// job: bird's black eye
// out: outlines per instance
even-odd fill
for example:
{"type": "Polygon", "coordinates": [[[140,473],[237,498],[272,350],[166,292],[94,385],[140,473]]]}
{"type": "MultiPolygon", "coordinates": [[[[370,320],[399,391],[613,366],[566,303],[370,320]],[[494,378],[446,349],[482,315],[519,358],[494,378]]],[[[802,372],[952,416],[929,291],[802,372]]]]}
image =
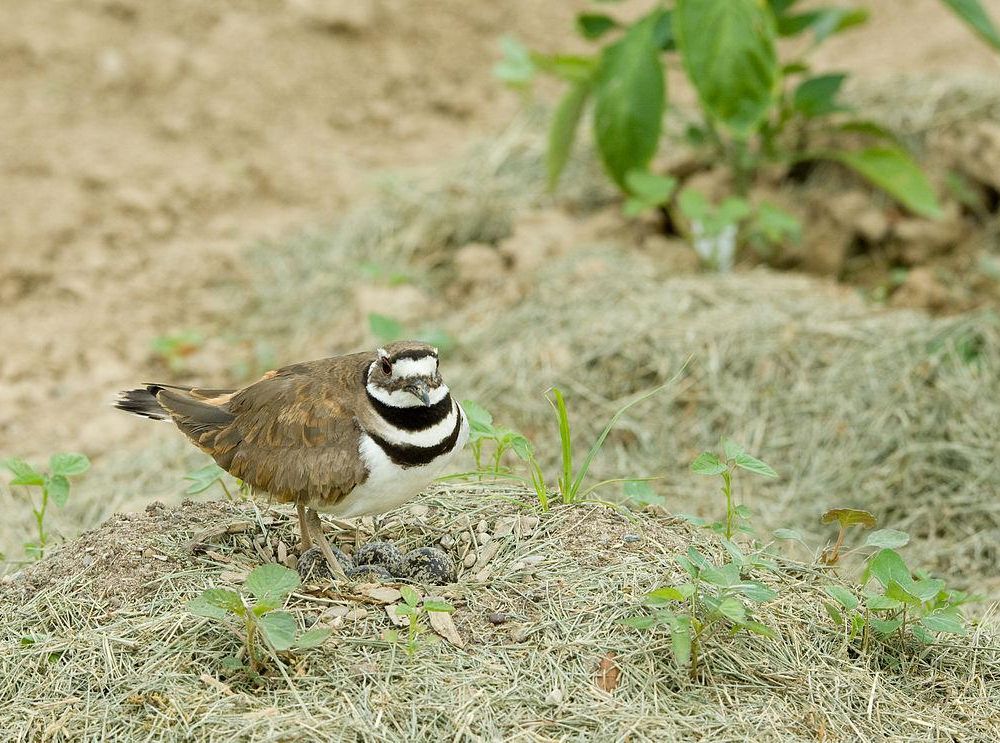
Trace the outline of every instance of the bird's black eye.
{"type": "Polygon", "coordinates": [[[383,373],[387,375],[391,375],[392,371],[392,364],[388,358],[381,358],[381,369],[383,373]]]}

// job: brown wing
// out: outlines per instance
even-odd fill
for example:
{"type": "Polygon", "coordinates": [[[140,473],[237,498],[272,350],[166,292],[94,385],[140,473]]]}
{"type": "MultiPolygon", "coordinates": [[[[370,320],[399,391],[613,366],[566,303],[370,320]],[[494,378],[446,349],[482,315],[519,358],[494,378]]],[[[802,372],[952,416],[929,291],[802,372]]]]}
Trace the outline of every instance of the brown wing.
{"type": "Polygon", "coordinates": [[[355,419],[353,395],[344,393],[361,369],[350,356],[295,365],[266,374],[260,381],[238,391],[212,390],[199,392],[161,388],[155,396],[183,432],[231,474],[283,501],[299,500],[319,505],[336,503],[368,475],[358,455],[359,429],[355,419]]]}

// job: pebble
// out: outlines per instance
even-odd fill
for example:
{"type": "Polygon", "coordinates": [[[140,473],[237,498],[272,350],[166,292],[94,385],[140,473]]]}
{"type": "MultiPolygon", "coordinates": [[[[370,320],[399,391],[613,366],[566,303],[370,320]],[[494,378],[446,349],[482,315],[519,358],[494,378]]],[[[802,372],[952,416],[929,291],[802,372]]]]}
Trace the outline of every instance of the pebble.
{"type": "Polygon", "coordinates": [[[486,532],[479,535],[479,541],[481,545],[485,545],[490,543],[493,539],[493,537],[490,533],[486,532]]]}
{"type": "Polygon", "coordinates": [[[509,536],[513,533],[514,527],[518,520],[518,517],[502,517],[497,519],[493,531],[494,536],[498,538],[509,536]]]}
{"type": "Polygon", "coordinates": [[[488,622],[494,625],[499,625],[503,624],[509,620],[510,615],[502,612],[492,612],[487,615],[488,622]]]}
{"type": "Polygon", "coordinates": [[[622,541],[626,543],[635,543],[641,541],[641,536],[634,534],[626,534],[622,536],[622,541]]]}
{"type": "Polygon", "coordinates": [[[484,533],[488,531],[488,524],[485,519],[481,519],[478,523],[476,527],[476,531],[480,533],[484,533]]]}
{"type": "Polygon", "coordinates": [[[440,539],[439,543],[443,549],[449,549],[455,546],[456,542],[454,538],[450,535],[445,535],[440,539]]]}
{"type": "Polygon", "coordinates": [[[463,560],[463,567],[470,568],[476,564],[477,558],[477,554],[473,551],[469,551],[465,556],[463,560]]]}
{"type": "Polygon", "coordinates": [[[559,705],[563,700],[563,694],[561,690],[557,688],[553,688],[545,698],[545,702],[550,705],[559,705]]]}
{"type": "Polygon", "coordinates": [[[541,520],[535,516],[522,516],[519,520],[519,524],[522,535],[529,535],[533,533],[541,520]]]}

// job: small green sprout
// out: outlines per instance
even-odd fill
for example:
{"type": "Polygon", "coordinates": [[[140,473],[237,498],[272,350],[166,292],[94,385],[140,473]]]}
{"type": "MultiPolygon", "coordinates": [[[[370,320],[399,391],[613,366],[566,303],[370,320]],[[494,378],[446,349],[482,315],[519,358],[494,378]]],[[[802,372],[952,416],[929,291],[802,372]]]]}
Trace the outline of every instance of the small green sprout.
{"type": "MultiPolygon", "coordinates": [[[[407,623],[406,637],[403,641],[403,646],[407,656],[412,657],[416,654],[421,644],[432,641],[433,637],[422,637],[428,630],[421,620],[423,615],[428,615],[432,612],[439,612],[450,613],[454,611],[454,607],[446,602],[423,598],[412,588],[404,585],[400,589],[404,603],[395,607],[395,615],[406,619],[407,623]]],[[[388,630],[383,635],[385,640],[392,643],[400,642],[402,636],[398,630],[388,630]]]]}
{"type": "Polygon", "coordinates": [[[26,554],[35,559],[41,559],[44,555],[48,537],[45,528],[45,519],[50,499],[57,507],[62,508],[68,500],[70,491],[69,477],[85,473],[90,467],[90,461],[85,455],[74,453],[57,453],[50,457],[48,474],[40,473],[23,459],[11,458],[1,461],[0,464],[15,476],[10,485],[15,486],[38,487],[41,491],[40,500],[37,506],[32,501],[32,509],[35,517],[37,530],[37,540],[24,545],[26,554]]]}
{"type": "Polygon", "coordinates": [[[235,496],[226,484],[225,479],[229,474],[214,462],[188,473],[183,477],[192,483],[185,491],[185,495],[193,495],[201,493],[207,490],[213,485],[217,483],[225,493],[226,499],[230,501],[249,500],[252,495],[251,487],[242,480],[236,479],[238,485],[237,496],[235,496]]]}
{"type": "Polygon", "coordinates": [[[837,523],[839,527],[839,532],[835,543],[824,550],[820,557],[820,562],[830,565],[836,564],[840,558],[840,551],[844,544],[848,529],[854,526],[859,526],[864,529],[873,529],[876,525],[876,517],[872,513],[860,509],[844,508],[837,508],[826,511],[821,517],[821,523],[826,524],[837,523]]]}
{"type": "Polygon", "coordinates": [[[734,506],[732,494],[732,476],[736,469],[740,469],[769,478],[777,478],[778,474],[766,463],[750,455],[739,445],[728,439],[722,441],[722,457],[707,451],[700,454],[691,464],[691,469],[694,473],[707,476],[721,476],[723,485],[722,491],[726,499],[726,518],[725,523],[718,522],[708,525],[715,531],[731,540],[735,531],[752,532],[747,522],[751,515],[750,509],[743,505],[734,506]]]}
{"type": "Polygon", "coordinates": [[[183,372],[186,368],[186,359],[198,351],[205,342],[202,334],[194,330],[187,330],[177,333],[159,336],[153,339],[151,344],[154,354],[166,364],[172,372],[183,372]]]}
{"type": "Polygon", "coordinates": [[[778,593],[757,581],[747,580],[742,577],[747,570],[760,564],[758,557],[745,555],[732,541],[722,540],[731,558],[721,567],[715,565],[693,546],[689,548],[686,556],[676,558],[692,580],[675,585],[661,587],[647,594],[644,603],[653,613],[633,616],[623,620],[624,624],[639,629],[666,628],[670,634],[675,663],[678,667],[689,666],[692,675],[697,671],[703,643],[716,631],[725,627],[735,631],[743,630],[767,637],[774,637],[773,630],[753,619],[752,606],[772,600],[778,593]]]}
{"type": "MultiPolygon", "coordinates": [[[[252,672],[256,673],[261,663],[260,638],[275,652],[316,647],[326,641],[332,631],[325,628],[316,628],[299,633],[294,616],[289,612],[277,610],[300,584],[300,578],[296,572],[273,562],[258,567],[250,573],[243,585],[256,602],[249,604],[241,594],[233,590],[216,588],[206,590],[186,604],[188,611],[197,616],[224,621],[231,614],[243,620],[243,637],[252,672]]],[[[229,659],[226,666],[233,669],[242,667],[238,660],[229,659]]]]}

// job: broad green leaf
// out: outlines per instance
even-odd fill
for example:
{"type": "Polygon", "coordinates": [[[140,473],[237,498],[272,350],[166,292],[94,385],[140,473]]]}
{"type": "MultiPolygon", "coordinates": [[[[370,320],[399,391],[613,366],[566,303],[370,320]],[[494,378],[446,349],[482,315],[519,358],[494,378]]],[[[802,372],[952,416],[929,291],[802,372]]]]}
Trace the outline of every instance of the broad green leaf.
{"type": "Polygon", "coordinates": [[[936,636],[919,624],[911,624],[909,628],[913,636],[922,643],[930,645],[936,643],[936,636]]]}
{"type": "Polygon", "coordinates": [[[723,451],[727,460],[731,460],[734,459],[741,454],[745,454],[746,452],[745,448],[730,439],[726,438],[722,442],[723,451]]]}
{"type": "Polygon", "coordinates": [[[0,465],[7,469],[15,476],[10,485],[28,485],[43,486],[45,481],[41,473],[37,472],[32,466],[22,459],[14,457],[0,461],[0,465]]]}
{"type": "Polygon", "coordinates": [[[752,510],[744,504],[737,504],[733,509],[737,516],[744,519],[748,519],[752,518],[753,514],[752,510]]]}
{"type": "Polygon", "coordinates": [[[757,207],[753,222],[754,228],[772,245],[779,245],[787,240],[797,243],[801,238],[802,226],[799,220],[793,215],[766,201],[760,203],[757,207]]]}
{"type": "Polygon", "coordinates": [[[724,537],[723,536],[720,540],[726,550],[730,555],[733,561],[742,564],[746,562],[746,557],[743,551],[734,543],[730,540],[724,537]]]}
{"type": "Polygon", "coordinates": [[[869,617],[868,623],[875,632],[883,636],[889,635],[898,630],[902,624],[902,619],[883,620],[876,617],[869,617]]]}
{"type": "Polygon", "coordinates": [[[560,101],[554,113],[548,135],[546,162],[549,189],[554,190],[569,158],[580,120],[592,87],[592,83],[589,78],[574,82],[560,101]]]}
{"type": "Polygon", "coordinates": [[[222,619],[226,617],[227,613],[226,609],[208,600],[203,593],[187,602],[186,606],[189,612],[197,616],[206,617],[216,619],[222,619]]]}
{"type": "Polygon", "coordinates": [[[236,592],[226,589],[207,589],[202,593],[200,598],[204,599],[208,603],[241,616],[245,613],[245,608],[241,598],[236,592]]]}
{"type": "Polygon", "coordinates": [[[731,590],[740,593],[756,603],[761,603],[769,601],[773,599],[777,596],[777,592],[756,581],[745,581],[747,582],[737,583],[731,586],[731,590]]]}
{"type": "Polygon", "coordinates": [[[638,629],[649,629],[656,623],[656,619],[651,616],[635,616],[622,619],[620,624],[638,629]]]}
{"type": "Polygon", "coordinates": [[[898,548],[906,545],[909,541],[909,535],[905,532],[893,529],[879,529],[869,534],[865,542],[867,546],[892,549],[898,548]]]}
{"type": "Polygon", "coordinates": [[[741,623],[746,620],[746,608],[738,599],[731,597],[727,597],[718,604],[717,611],[724,616],[734,622],[741,623]]]}
{"type": "Polygon", "coordinates": [[[246,589],[258,600],[271,600],[279,603],[300,585],[300,578],[297,572],[276,563],[269,563],[255,568],[249,575],[244,584],[246,589]]]}
{"type": "Polygon", "coordinates": [[[532,82],[535,72],[535,66],[530,52],[522,43],[512,36],[505,36],[499,41],[504,58],[494,66],[494,75],[508,85],[515,88],[525,88],[532,82]]]}
{"type": "Polygon", "coordinates": [[[903,603],[897,599],[879,594],[865,593],[865,599],[867,608],[873,611],[894,611],[902,608],[903,603]]]}
{"type": "Polygon", "coordinates": [[[648,482],[639,480],[640,481],[633,480],[624,482],[624,496],[630,500],[643,505],[662,502],[663,498],[656,493],[648,482]]]}
{"type": "Polygon", "coordinates": [[[462,406],[470,425],[470,430],[492,431],[493,425],[493,417],[486,409],[477,403],[471,400],[462,400],[462,406]]]}
{"type": "Polygon", "coordinates": [[[828,602],[824,602],[823,605],[829,616],[835,624],[843,624],[844,620],[843,615],[840,610],[835,604],[828,602]]]}
{"type": "Polygon", "coordinates": [[[87,471],[90,467],[90,461],[85,455],[77,453],[56,453],[50,459],[50,473],[54,475],[60,475],[69,476],[81,474],[87,471]]]}
{"type": "Polygon", "coordinates": [[[282,604],[284,600],[278,600],[272,597],[267,599],[257,601],[253,606],[251,610],[253,615],[259,617],[269,612],[279,608],[282,604]]]}
{"type": "Polygon", "coordinates": [[[807,117],[814,117],[847,110],[837,102],[837,96],[846,77],[845,73],[835,73],[812,77],[801,82],[797,87],[793,95],[793,105],[796,110],[807,117]]]}
{"type": "Polygon", "coordinates": [[[727,467],[719,459],[716,455],[710,452],[703,452],[691,463],[691,470],[697,474],[711,476],[718,475],[726,471],[727,467]]]}
{"type": "Polygon", "coordinates": [[[452,605],[444,601],[434,600],[425,600],[423,604],[424,609],[429,612],[441,612],[450,613],[455,611],[455,607],[452,605]]]}
{"type": "Polygon", "coordinates": [[[653,605],[657,605],[674,601],[682,601],[686,598],[680,591],[673,587],[662,587],[649,592],[646,596],[646,603],[653,605]]]}
{"type": "Polygon", "coordinates": [[[671,644],[676,663],[680,666],[685,666],[690,662],[691,654],[691,631],[689,619],[685,617],[679,618],[671,629],[671,644]]]}
{"type": "Polygon", "coordinates": [[[709,564],[702,568],[701,576],[702,580],[716,586],[725,588],[733,585],[739,582],[740,574],[740,566],[733,561],[719,568],[709,564]]]}
{"type": "Polygon", "coordinates": [[[379,340],[386,343],[398,340],[404,336],[404,328],[400,322],[392,318],[376,313],[369,313],[368,318],[369,327],[373,335],[379,340]]]}
{"type": "Polygon", "coordinates": [[[912,582],[910,571],[901,557],[894,551],[890,549],[882,549],[869,558],[865,572],[865,583],[868,576],[875,576],[884,587],[888,587],[890,582],[894,581],[907,588],[912,582]]]}
{"type": "Polygon", "coordinates": [[[932,219],[941,218],[942,212],[933,189],[919,166],[903,150],[881,147],[873,147],[858,151],[831,151],[819,153],[818,157],[842,163],[887,193],[914,213],[932,219]]]}
{"type": "Polygon", "coordinates": [[[799,14],[780,16],[777,20],[777,28],[780,36],[793,36],[808,30],[812,30],[815,36],[816,43],[820,43],[830,37],[847,29],[863,24],[868,20],[869,14],[867,10],[856,8],[827,7],[799,14]]]}
{"type": "Polygon", "coordinates": [[[921,600],[907,590],[907,588],[894,580],[891,580],[885,590],[885,596],[891,599],[907,604],[918,606],[921,604],[921,600]]]}
{"type": "Polygon", "coordinates": [[[520,459],[527,462],[533,455],[533,447],[529,440],[524,436],[516,432],[511,432],[508,443],[511,448],[520,459]]]}
{"type": "Polygon", "coordinates": [[[552,74],[568,82],[573,83],[591,80],[598,66],[598,60],[594,57],[575,55],[546,55],[532,52],[531,60],[539,70],[552,74]]]}
{"type": "Polygon", "coordinates": [[[825,592],[837,601],[843,607],[848,610],[852,610],[856,609],[859,603],[858,599],[853,592],[843,586],[828,585],[823,587],[825,592]]]}
{"type": "Polygon", "coordinates": [[[765,637],[772,638],[776,637],[776,633],[770,628],[756,621],[748,620],[740,623],[740,627],[751,632],[765,637]]]}
{"type": "Polygon", "coordinates": [[[296,627],[296,623],[292,614],[282,611],[278,611],[267,614],[259,620],[258,625],[263,635],[274,650],[279,651],[287,650],[294,644],[296,627]]]}
{"type": "Polygon", "coordinates": [[[641,200],[651,205],[656,206],[666,203],[672,195],[677,185],[677,178],[657,175],[644,170],[633,170],[626,174],[626,186],[629,193],[641,200]]]}
{"type": "Polygon", "coordinates": [[[636,169],[645,169],[655,153],[659,142],[665,99],[665,80],[654,33],[660,11],[655,11],[631,27],[622,38],[604,50],[600,65],[595,93],[594,130],[597,146],[606,169],[619,186],[624,189],[626,173],[636,169]]]}
{"type": "Polygon", "coordinates": [[[970,26],[972,30],[995,49],[1000,50],[1000,33],[995,25],[983,7],[979,0],[943,0],[962,20],[970,26]]]}
{"type": "Polygon", "coordinates": [[[744,453],[737,456],[734,460],[736,466],[742,469],[770,478],[777,478],[778,474],[768,465],[764,462],[756,458],[744,453]]]}
{"type": "Polygon", "coordinates": [[[964,634],[967,632],[963,618],[960,612],[954,608],[943,608],[937,609],[921,618],[919,623],[928,630],[935,632],[942,632],[956,634],[964,634]]]}
{"type": "Polygon", "coordinates": [[[728,128],[739,138],[746,139],[760,126],[772,108],[780,85],[780,70],[774,46],[774,18],[763,3],[756,0],[677,0],[673,23],[686,72],[697,91],[703,105],[712,117],[728,128]]]}
{"type": "Polygon", "coordinates": [[[295,647],[303,649],[312,648],[320,646],[330,637],[332,630],[325,628],[315,628],[302,632],[294,642],[295,647]]]}
{"type": "Polygon", "coordinates": [[[594,13],[582,13],[577,16],[576,21],[577,28],[581,34],[587,39],[592,40],[599,38],[607,32],[614,28],[618,25],[614,19],[604,14],[594,13]]]}
{"type": "Polygon", "coordinates": [[[185,491],[185,494],[190,495],[197,494],[203,492],[209,488],[222,477],[226,472],[214,462],[210,464],[186,474],[183,479],[193,482],[185,491]]]}
{"type": "Polygon", "coordinates": [[[412,587],[404,585],[400,587],[400,592],[404,600],[408,607],[413,608],[419,604],[420,600],[420,596],[412,587]]]}
{"type": "Polygon", "coordinates": [[[785,528],[779,528],[774,531],[773,535],[776,539],[785,540],[792,540],[803,541],[804,538],[801,532],[797,530],[785,528]]]}
{"type": "Polygon", "coordinates": [[[826,524],[837,522],[844,528],[854,525],[860,525],[866,528],[874,528],[876,525],[876,518],[872,513],[859,509],[841,508],[827,510],[821,517],[821,523],[826,524]]]}
{"type": "Polygon", "coordinates": [[[45,483],[45,487],[49,496],[58,507],[63,508],[68,500],[70,489],[70,484],[67,478],[63,475],[55,475],[46,478],[45,483]]]}
{"type": "Polygon", "coordinates": [[[676,40],[673,29],[672,11],[667,10],[661,13],[658,17],[654,31],[654,42],[661,51],[671,51],[676,49],[676,40]]]}

